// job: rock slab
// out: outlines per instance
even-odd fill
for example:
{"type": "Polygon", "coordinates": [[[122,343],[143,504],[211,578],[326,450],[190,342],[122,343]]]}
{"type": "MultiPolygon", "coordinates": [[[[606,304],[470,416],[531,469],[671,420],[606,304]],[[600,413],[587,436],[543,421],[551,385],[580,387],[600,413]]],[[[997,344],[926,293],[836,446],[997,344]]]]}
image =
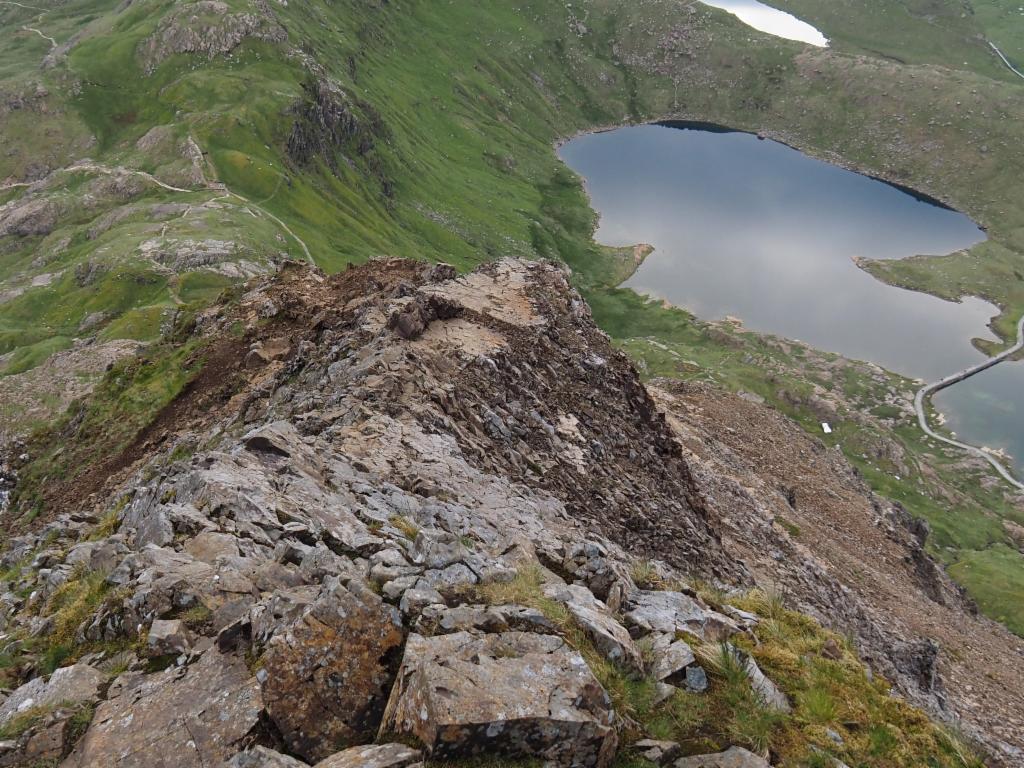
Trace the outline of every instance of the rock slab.
{"type": "Polygon", "coordinates": [[[366,586],[354,580],[346,587],[336,577],[326,580],[319,595],[288,628],[276,633],[269,646],[263,667],[263,696],[268,714],[279,729],[290,750],[309,761],[323,760],[342,747],[371,741],[377,731],[397,665],[398,653],[403,640],[402,620],[397,610],[386,604],[366,586]]]}
{"type": "Polygon", "coordinates": [[[611,701],[580,655],[557,636],[512,632],[476,636],[464,631],[435,637],[409,636],[404,659],[380,732],[411,736],[419,740],[435,760],[463,759],[479,755],[501,755],[512,758],[538,758],[566,768],[606,768],[614,757],[617,741],[611,701]]]}
{"type": "Polygon", "coordinates": [[[258,724],[263,707],[258,684],[241,659],[210,650],[190,667],[169,669],[155,675],[122,677],[114,684],[120,692],[98,706],[89,729],[72,754],[61,764],[61,768],[200,768],[221,764],[236,753],[238,743],[258,724]]]}

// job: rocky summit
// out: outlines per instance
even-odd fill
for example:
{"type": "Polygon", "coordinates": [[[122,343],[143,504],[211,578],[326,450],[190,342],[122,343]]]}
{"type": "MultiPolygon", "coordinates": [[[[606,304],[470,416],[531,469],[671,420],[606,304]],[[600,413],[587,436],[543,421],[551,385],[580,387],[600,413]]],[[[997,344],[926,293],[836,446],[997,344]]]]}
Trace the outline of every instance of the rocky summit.
{"type": "MultiPolygon", "coordinates": [[[[536,760],[566,768],[605,768],[626,757],[655,765],[760,767],[775,759],[757,735],[757,723],[795,729],[822,759],[903,738],[939,756],[959,744],[904,700],[955,720],[1007,766],[1022,755],[1021,706],[997,675],[966,654],[944,654],[898,607],[847,586],[850,569],[831,561],[827,546],[797,543],[774,518],[778,503],[813,510],[809,494],[780,491],[779,467],[720,440],[694,438],[710,421],[747,420],[746,450],[791,424],[733,404],[709,421],[705,392],[646,388],[628,359],[598,330],[563,268],[548,262],[496,261],[460,277],[450,266],[378,259],[331,276],[291,261],[189,319],[167,347],[200,372],[116,455],[85,451],[73,480],[52,480],[36,490],[59,515],[45,516],[11,541],[3,557],[6,591],[0,598],[11,688],[0,705],[0,766],[59,765],[63,768],[285,768],[407,768],[425,761],[536,760]],[[812,673],[864,695],[856,711],[843,702],[810,704],[804,677],[812,673]],[[980,701],[994,702],[1006,716],[997,721],[980,701]]],[[[806,437],[791,443],[814,463],[819,491],[833,493],[850,516],[837,535],[864,525],[885,539],[894,584],[951,638],[984,635],[988,653],[1021,658],[1011,634],[972,614],[960,593],[922,550],[910,520],[871,496],[839,456],[806,437]]],[[[101,437],[64,429],[65,450],[101,437]]]]}

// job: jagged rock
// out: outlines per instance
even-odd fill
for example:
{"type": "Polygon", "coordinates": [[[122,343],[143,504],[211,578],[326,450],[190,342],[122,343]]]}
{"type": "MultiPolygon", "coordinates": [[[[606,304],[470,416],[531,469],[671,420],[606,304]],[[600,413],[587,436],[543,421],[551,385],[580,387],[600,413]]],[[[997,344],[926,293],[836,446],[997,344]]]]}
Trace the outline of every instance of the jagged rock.
{"type": "Polygon", "coordinates": [[[725,615],[704,607],[695,599],[683,593],[670,591],[650,591],[638,590],[629,596],[625,619],[643,630],[667,633],[685,632],[704,642],[713,642],[725,640],[740,631],[739,625],[725,615]]]}
{"type": "Polygon", "coordinates": [[[370,745],[354,747],[335,754],[316,764],[315,768],[406,768],[421,761],[422,753],[403,744],[390,743],[381,745],[370,745]]]}
{"type": "Polygon", "coordinates": [[[147,639],[147,653],[151,656],[178,655],[186,652],[191,646],[191,634],[181,620],[155,620],[150,628],[147,639]]]}
{"type": "Polygon", "coordinates": [[[433,637],[410,635],[399,675],[380,732],[414,735],[435,759],[459,759],[481,754],[539,758],[564,766],[607,766],[614,756],[617,740],[610,700],[581,657],[557,636],[511,632],[478,636],[463,632],[433,637]]]}
{"type": "Polygon", "coordinates": [[[752,687],[767,707],[782,712],[790,712],[792,708],[787,697],[759,668],[752,656],[728,644],[727,649],[736,656],[743,665],[752,687]]]}
{"type": "Polygon", "coordinates": [[[425,583],[421,585],[418,581],[412,589],[406,590],[400,601],[400,610],[404,616],[416,616],[427,606],[443,603],[443,597],[437,590],[425,583]]]}
{"type": "Polygon", "coordinates": [[[204,768],[224,762],[237,751],[237,744],[258,725],[263,705],[258,684],[240,658],[210,649],[195,664],[181,668],[172,668],[153,675],[126,675],[124,681],[113,685],[108,699],[98,706],[90,727],[71,755],[61,764],[61,768],[151,768],[162,765],[178,768],[204,768]]]}
{"type": "Polygon", "coordinates": [[[99,698],[99,690],[104,680],[103,674],[83,663],[56,669],[48,678],[36,678],[18,688],[0,704],[0,725],[5,724],[17,715],[33,709],[49,708],[61,705],[66,706],[95,701],[99,698]]]}
{"type": "Polygon", "coordinates": [[[138,52],[147,73],[151,73],[161,63],[173,54],[194,53],[203,55],[210,59],[230,52],[246,39],[254,39],[278,44],[287,40],[287,34],[264,2],[253,2],[251,12],[230,13],[228,4],[219,0],[200,0],[177,8],[162,18],[156,31],[139,45],[138,52]]]}
{"type": "Polygon", "coordinates": [[[368,740],[376,733],[397,663],[396,655],[403,641],[402,621],[398,612],[356,580],[344,587],[336,577],[326,581],[319,595],[291,625],[275,634],[265,655],[263,694],[269,716],[280,730],[290,750],[309,760],[321,760],[342,745],[368,740]]]}
{"type": "Polygon", "coordinates": [[[480,631],[488,633],[499,633],[511,630],[541,634],[557,634],[556,626],[538,610],[518,605],[474,606],[464,605],[452,608],[442,605],[430,605],[422,612],[416,626],[420,634],[447,634],[463,631],[480,631]]]}
{"type": "Polygon", "coordinates": [[[256,746],[251,749],[238,753],[228,761],[224,768],[308,768],[307,764],[288,756],[261,746],[256,746]]]}
{"type": "Polygon", "coordinates": [[[608,658],[638,673],[643,671],[643,661],[639,650],[627,630],[612,617],[603,603],[595,598],[587,588],[575,585],[556,585],[545,587],[545,596],[564,604],[572,616],[588,635],[598,650],[608,658]]]}
{"type": "Polygon", "coordinates": [[[680,744],[673,741],[662,741],[650,739],[644,739],[634,743],[632,747],[645,759],[659,766],[667,765],[678,757],[681,750],[680,744]]]}
{"type": "Polygon", "coordinates": [[[674,768],[771,768],[770,764],[762,758],[740,747],[732,747],[722,753],[701,755],[680,758],[674,764],[674,768]]]}
{"type": "Polygon", "coordinates": [[[684,641],[674,639],[674,635],[668,634],[656,634],[650,644],[650,651],[653,661],[650,667],[650,674],[657,681],[669,681],[696,661],[694,654],[690,646],[684,641]]]}

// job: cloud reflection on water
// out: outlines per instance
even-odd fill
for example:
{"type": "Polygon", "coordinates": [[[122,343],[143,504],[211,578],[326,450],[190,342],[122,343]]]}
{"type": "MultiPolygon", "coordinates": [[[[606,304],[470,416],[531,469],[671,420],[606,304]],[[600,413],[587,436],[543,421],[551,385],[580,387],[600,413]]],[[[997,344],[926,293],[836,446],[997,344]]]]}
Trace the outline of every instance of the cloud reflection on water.
{"type": "MultiPolygon", "coordinates": [[[[982,231],[964,215],[924,202],[881,182],[818,161],[780,144],[739,133],[720,133],[655,126],[640,126],[580,137],[561,148],[562,158],[585,178],[594,207],[602,214],[597,240],[614,246],[648,242],[657,249],[625,286],[667,300],[709,320],[739,316],[749,328],[794,339],[856,359],[867,360],[912,377],[933,381],[983,358],[971,343],[972,337],[994,339],[986,324],[999,311],[992,305],[975,297],[956,303],[886,285],[855,266],[854,257],[891,258],[954,252],[985,239],[982,231]]],[[[1010,448],[1024,456],[1024,363],[992,374],[993,386],[1015,403],[1013,419],[982,417],[983,396],[969,397],[970,382],[939,398],[967,440],[1010,448]]]]}

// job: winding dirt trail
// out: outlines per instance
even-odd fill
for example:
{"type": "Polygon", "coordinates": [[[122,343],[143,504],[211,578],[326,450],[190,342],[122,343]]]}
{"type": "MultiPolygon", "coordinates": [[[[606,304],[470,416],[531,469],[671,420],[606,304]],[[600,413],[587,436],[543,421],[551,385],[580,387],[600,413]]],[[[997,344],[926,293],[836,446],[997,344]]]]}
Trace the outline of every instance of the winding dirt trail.
{"type": "Polygon", "coordinates": [[[1014,345],[999,354],[980,363],[922,387],[916,394],[914,403],[921,429],[932,438],[964,450],[989,462],[1006,481],[1020,490],[1024,490],[1024,482],[1019,481],[996,457],[978,447],[937,434],[929,425],[925,405],[930,396],[939,391],[969,378],[974,375],[990,368],[1007,359],[1024,348],[1024,315],[1018,323],[1018,340],[1014,345]]]}

